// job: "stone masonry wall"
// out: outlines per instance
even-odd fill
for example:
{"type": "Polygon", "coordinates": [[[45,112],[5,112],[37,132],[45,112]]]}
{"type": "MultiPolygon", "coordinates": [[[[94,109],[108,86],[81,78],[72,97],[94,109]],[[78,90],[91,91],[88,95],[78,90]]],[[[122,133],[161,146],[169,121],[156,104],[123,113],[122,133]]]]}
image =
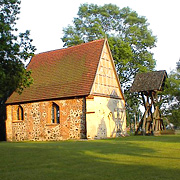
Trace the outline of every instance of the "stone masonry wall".
{"type": "Polygon", "coordinates": [[[75,99],[59,100],[52,101],[48,101],[31,103],[21,104],[22,109],[23,108],[24,120],[18,120],[16,114],[18,105],[8,105],[7,109],[6,132],[8,141],[23,141],[27,140],[34,141],[41,141],[60,140],[73,139],[77,139],[86,138],[85,110],[85,105],[84,98],[79,98],[75,99]],[[60,124],[55,123],[51,123],[51,107],[52,103],[56,103],[60,109],[60,124]]]}

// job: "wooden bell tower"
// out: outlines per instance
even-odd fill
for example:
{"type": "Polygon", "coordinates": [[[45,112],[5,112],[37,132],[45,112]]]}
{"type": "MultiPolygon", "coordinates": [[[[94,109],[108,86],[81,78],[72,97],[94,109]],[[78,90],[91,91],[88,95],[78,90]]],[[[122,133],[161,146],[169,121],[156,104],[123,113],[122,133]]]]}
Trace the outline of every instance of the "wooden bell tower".
{"type": "Polygon", "coordinates": [[[158,92],[163,90],[164,85],[167,75],[166,71],[155,71],[153,72],[141,73],[136,75],[135,79],[131,88],[131,92],[137,92],[141,94],[144,107],[145,107],[145,111],[135,131],[135,134],[141,134],[145,135],[150,134],[154,135],[155,134],[160,134],[166,130],[166,128],[163,122],[159,108],[158,103],[159,105],[160,97],[158,97],[158,92]]]}

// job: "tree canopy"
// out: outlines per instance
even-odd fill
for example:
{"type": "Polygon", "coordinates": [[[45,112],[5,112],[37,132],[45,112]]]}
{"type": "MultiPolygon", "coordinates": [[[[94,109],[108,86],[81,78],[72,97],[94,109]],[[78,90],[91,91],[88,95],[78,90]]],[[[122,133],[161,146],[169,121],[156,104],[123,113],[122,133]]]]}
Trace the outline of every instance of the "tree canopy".
{"type": "Polygon", "coordinates": [[[35,47],[31,45],[32,39],[29,38],[29,31],[24,32],[26,33],[21,33],[18,35],[16,35],[18,30],[15,26],[18,19],[17,15],[20,13],[20,1],[18,0],[1,0],[0,5],[0,43],[1,41],[0,50],[0,99],[7,97],[15,90],[19,92],[21,92],[23,88],[27,87],[28,86],[32,83],[32,79],[30,77],[30,71],[26,71],[23,62],[33,55],[34,50],[35,52],[35,47]]]}
{"type": "Polygon", "coordinates": [[[154,69],[156,63],[150,50],[155,46],[156,41],[156,37],[152,35],[151,31],[148,27],[149,25],[146,18],[137,14],[136,12],[127,7],[121,9],[115,5],[111,4],[105,4],[104,6],[100,6],[93,4],[83,4],[79,7],[78,16],[74,18],[72,26],[69,26],[63,29],[64,35],[62,39],[64,46],[70,46],[98,39],[107,37],[109,42],[110,47],[116,66],[117,71],[122,85],[126,89],[131,82],[137,72],[144,72],[149,71],[154,69]]]}
{"type": "Polygon", "coordinates": [[[17,92],[21,93],[23,89],[29,86],[33,81],[30,75],[32,73],[26,70],[24,66],[23,62],[30,58],[33,54],[36,48],[32,44],[32,39],[29,38],[30,31],[22,33],[17,33],[18,29],[16,27],[16,22],[18,19],[18,15],[20,12],[20,0],[1,0],[0,3],[0,139],[2,139],[2,134],[1,134],[4,130],[5,110],[5,102],[12,92],[16,90],[17,92]]]}
{"type": "Polygon", "coordinates": [[[176,69],[172,71],[168,74],[168,78],[167,79],[165,88],[163,94],[162,105],[162,109],[164,113],[164,114],[169,120],[172,123],[176,126],[180,126],[180,59],[177,63],[176,69]]]}

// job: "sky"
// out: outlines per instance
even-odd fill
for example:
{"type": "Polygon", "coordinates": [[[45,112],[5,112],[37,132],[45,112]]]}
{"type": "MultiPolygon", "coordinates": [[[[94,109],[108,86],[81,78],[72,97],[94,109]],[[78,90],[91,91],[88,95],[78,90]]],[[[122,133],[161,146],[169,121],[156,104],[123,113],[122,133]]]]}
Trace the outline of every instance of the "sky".
{"type": "Polygon", "coordinates": [[[21,11],[17,25],[19,32],[23,32],[26,30],[30,30],[31,37],[33,40],[33,45],[35,45],[37,50],[36,50],[35,54],[52,50],[59,49],[63,48],[63,43],[61,39],[63,36],[63,29],[69,25],[73,25],[73,18],[77,16],[78,10],[80,5],[86,3],[90,4],[91,3],[99,5],[109,4],[109,3],[117,5],[119,8],[128,7],[135,11],[140,15],[146,17],[149,24],[149,28],[152,32],[157,38],[156,47],[152,49],[156,63],[156,70],[166,70],[168,73],[176,67],[176,63],[180,58],[180,15],[179,8],[180,0],[98,0],[41,0],[21,0],[21,11]]]}

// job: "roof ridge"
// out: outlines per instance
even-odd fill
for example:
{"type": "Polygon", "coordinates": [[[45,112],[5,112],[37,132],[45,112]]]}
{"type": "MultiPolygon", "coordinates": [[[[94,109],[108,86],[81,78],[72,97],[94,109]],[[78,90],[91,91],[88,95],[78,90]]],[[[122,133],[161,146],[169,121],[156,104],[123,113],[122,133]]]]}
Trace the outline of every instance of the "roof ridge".
{"type": "Polygon", "coordinates": [[[51,50],[42,52],[35,54],[35,56],[38,55],[46,53],[48,53],[56,51],[64,50],[77,47],[80,46],[86,45],[89,44],[94,43],[98,41],[103,41],[104,40],[105,42],[105,39],[96,39],[98,40],[94,40],[92,41],[86,42],[72,46],[68,47],[66,47],[58,49],[51,50]]]}

